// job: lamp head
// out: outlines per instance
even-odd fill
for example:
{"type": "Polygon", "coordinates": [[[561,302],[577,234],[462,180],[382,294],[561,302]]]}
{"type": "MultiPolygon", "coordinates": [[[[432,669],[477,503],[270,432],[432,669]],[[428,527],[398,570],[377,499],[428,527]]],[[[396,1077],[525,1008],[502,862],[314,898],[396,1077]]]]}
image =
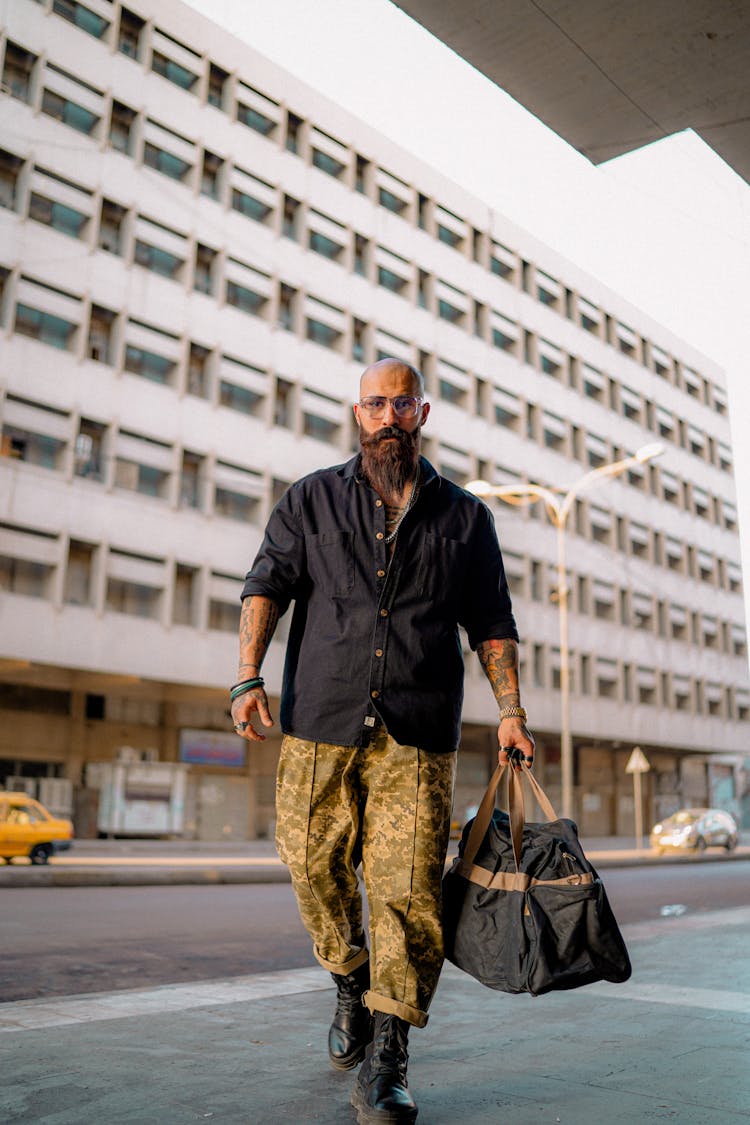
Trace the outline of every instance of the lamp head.
{"type": "Polygon", "coordinates": [[[634,457],[640,464],[661,455],[665,452],[665,447],[663,443],[659,442],[653,442],[645,445],[636,450],[634,457]]]}
{"type": "Polygon", "coordinates": [[[466,490],[477,496],[482,497],[491,496],[493,492],[493,486],[487,480],[478,479],[468,482],[465,486],[466,490]]]}

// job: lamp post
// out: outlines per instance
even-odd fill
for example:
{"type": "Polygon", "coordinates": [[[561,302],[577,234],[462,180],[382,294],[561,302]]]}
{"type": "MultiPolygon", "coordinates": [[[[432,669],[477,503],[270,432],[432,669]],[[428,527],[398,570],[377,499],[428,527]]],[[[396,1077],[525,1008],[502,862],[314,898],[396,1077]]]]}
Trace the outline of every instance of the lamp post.
{"type": "Polygon", "coordinates": [[[526,506],[540,500],[544,502],[546,512],[557,532],[557,587],[559,614],[561,716],[561,778],[562,816],[573,818],[573,754],[570,715],[570,676],[568,626],[568,590],[566,570],[565,536],[567,521],[575,499],[583,492],[604,479],[618,476],[632,467],[642,464],[664,453],[664,446],[659,442],[648,444],[638,449],[635,454],[621,460],[600,466],[587,473],[566,492],[536,484],[501,485],[497,486],[483,480],[470,481],[466,486],[468,490],[481,497],[497,497],[512,505],[526,506]]]}

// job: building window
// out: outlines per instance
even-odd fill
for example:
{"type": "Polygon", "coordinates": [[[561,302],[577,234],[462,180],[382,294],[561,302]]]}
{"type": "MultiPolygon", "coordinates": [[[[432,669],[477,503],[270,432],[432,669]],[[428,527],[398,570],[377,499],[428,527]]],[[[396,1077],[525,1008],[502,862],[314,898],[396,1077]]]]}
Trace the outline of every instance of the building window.
{"type": "Polygon", "coordinates": [[[238,103],[237,108],[237,120],[243,124],[264,136],[269,136],[276,127],[276,123],[270,118],[253,107],[238,103]]]}
{"type": "Polygon", "coordinates": [[[27,103],[31,102],[33,69],[37,60],[37,56],[7,40],[6,45],[2,80],[3,86],[12,97],[27,103]]]}
{"type": "Polygon", "coordinates": [[[65,582],[64,600],[67,604],[83,606],[91,605],[92,599],[93,584],[92,580],[95,549],[94,545],[70,539],[69,543],[65,582]]]}
{"type": "Polygon", "coordinates": [[[180,502],[182,506],[197,509],[202,507],[202,491],[205,459],[202,455],[188,450],[183,450],[180,484],[180,502]]]}
{"type": "Polygon", "coordinates": [[[295,325],[295,317],[297,298],[297,290],[283,282],[281,282],[279,292],[278,319],[278,326],[287,331],[294,331],[295,325]]]}
{"type": "Polygon", "coordinates": [[[98,116],[82,106],[45,88],[41,105],[42,112],[88,136],[93,133],[100,120],[98,116]]]}
{"type": "Polygon", "coordinates": [[[211,63],[209,69],[207,100],[209,104],[221,109],[224,103],[224,93],[228,76],[227,72],[213,63],[211,63]]]}
{"type": "Polygon", "coordinates": [[[47,198],[36,193],[32,193],[29,206],[29,218],[49,226],[53,229],[74,238],[82,238],[89,220],[88,216],[73,208],[47,198]]]}
{"type": "Polygon", "coordinates": [[[231,202],[232,209],[237,211],[243,215],[261,223],[265,222],[272,213],[272,208],[267,204],[233,187],[231,202]]]}
{"type": "Polygon", "coordinates": [[[269,298],[231,280],[227,280],[226,289],[226,300],[227,304],[236,308],[243,312],[258,316],[261,316],[269,298]]]}
{"type": "Polygon", "coordinates": [[[104,459],[103,452],[106,427],[102,424],[85,418],[81,418],[75,443],[74,458],[74,471],[77,476],[100,482],[104,479],[104,459]]]}
{"type": "Polygon", "coordinates": [[[125,8],[121,8],[120,22],[118,30],[118,51],[130,58],[136,60],[140,58],[141,46],[141,37],[145,24],[144,20],[125,8]]]}
{"type": "Polygon", "coordinates": [[[256,523],[258,518],[260,509],[260,500],[256,497],[251,496],[218,486],[215,491],[214,509],[217,515],[245,523],[256,523]]]}
{"type": "Polygon", "coordinates": [[[187,388],[188,393],[198,397],[207,398],[209,390],[209,362],[210,350],[191,341],[188,355],[187,388]]]}
{"type": "Polygon", "coordinates": [[[276,390],[274,406],[274,424],[280,428],[292,429],[294,424],[294,385],[286,380],[279,378],[276,381],[276,390]]]}
{"type": "Polygon", "coordinates": [[[178,257],[160,248],[136,239],[134,257],[135,263],[151,271],[169,279],[178,280],[184,261],[178,257]]]}
{"type": "Polygon", "coordinates": [[[205,149],[203,156],[203,162],[201,178],[201,194],[213,199],[219,199],[220,193],[221,173],[225,162],[217,155],[205,149]]]}
{"type": "Polygon", "coordinates": [[[464,311],[443,298],[438,298],[438,317],[445,320],[453,324],[460,325],[464,318],[464,311]]]}
{"type": "Polygon", "coordinates": [[[103,38],[110,25],[108,21],[75,0],[53,0],[53,12],[60,15],[81,29],[98,39],[103,38]]]}
{"type": "Polygon", "coordinates": [[[160,52],[154,50],[152,54],[152,70],[180,88],[187,91],[192,91],[198,81],[198,76],[193,72],[172,60],[160,52]]]}
{"type": "Polygon", "coordinates": [[[172,620],[177,625],[195,626],[197,605],[196,590],[196,579],[198,572],[197,568],[178,563],[175,568],[172,620]]]}
{"type": "Polygon", "coordinates": [[[341,334],[338,330],[325,323],[313,318],[308,317],[306,323],[306,334],[308,339],[323,346],[331,349],[335,349],[339,342],[341,334]]]}
{"type": "Polygon", "coordinates": [[[210,630],[221,631],[234,634],[238,631],[240,619],[241,608],[239,604],[220,601],[212,598],[209,603],[208,626],[210,630]]]}
{"type": "Polygon", "coordinates": [[[52,346],[65,350],[72,350],[74,342],[77,325],[57,316],[19,303],[16,310],[15,331],[20,335],[26,336],[52,346]]]}
{"type": "Polygon", "coordinates": [[[287,112],[285,145],[287,150],[295,154],[299,153],[301,138],[301,133],[303,125],[303,119],[290,111],[287,112]]]}
{"type": "Polygon", "coordinates": [[[117,101],[113,101],[110,116],[109,139],[111,147],[126,155],[132,155],[133,126],[137,115],[135,111],[126,105],[117,101]]]}
{"type": "Polygon", "coordinates": [[[378,266],[378,284],[394,293],[402,295],[408,284],[407,280],[385,267],[378,266]]]}
{"type": "Polygon", "coordinates": [[[345,170],[345,164],[327,153],[317,148],[313,148],[312,153],[312,162],[313,166],[321,170],[327,174],[335,178],[340,178],[345,170]]]}
{"type": "Polygon", "coordinates": [[[196,248],[193,286],[196,291],[206,294],[212,294],[214,289],[214,270],[218,252],[202,244],[198,243],[196,248]]]}
{"type": "Polygon", "coordinates": [[[2,428],[2,446],[3,454],[35,466],[54,470],[60,468],[65,446],[64,442],[44,434],[37,433],[5,424],[2,428]]]}
{"type": "Polygon", "coordinates": [[[303,415],[303,431],[305,435],[330,444],[336,444],[340,431],[340,426],[332,420],[310,413],[305,412],[303,415]]]}
{"type": "Polygon", "coordinates": [[[180,182],[184,181],[190,172],[192,167],[187,161],[152,144],[147,142],[144,149],[144,164],[149,167],[162,173],[170,178],[180,182]]]}
{"type": "Polygon", "coordinates": [[[309,249],[333,261],[338,260],[343,251],[343,246],[319,232],[312,229],[309,233],[309,249]]]}
{"type": "Polygon", "coordinates": [[[384,188],[380,187],[378,193],[378,200],[379,204],[393,213],[399,215],[406,209],[407,205],[406,201],[384,188]]]}
{"type": "Polygon", "coordinates": [[[112,337],[116,314],[112,311],[100,306],[95,305],[91,307],[87,345],[87,357],[95,361],[108,364],[112,364],[112,337]]]}
{"type": "Polygon", "coordinates": [[[19,176],[24,163],[22,159],[4,150],[0,150],[0,207],[12,210],[16,210],[17,198],[17,189],[19,176]]]}
{"type": "Polygon", "coordinates": [[[440,241],[452,248],[460,249],[463,242],[462,236],[450,228],[442,224],[438,223],[437,228],[437,236],[440,241]]]}
{"type": "Polygon", "coordinates": [[[219,404],[226,407],[248,415],[257,415],[260,411],[264,401],[263,395],[249,388],[226,381],[221,379],[219,391],[219,404]]]}
{"type": "Polygon", "coordinates": [[[173,360],[144,349],[130,345],[126,345],[124,366],[126,371],[136,374],[153,382],[164,385],[170,382],[177,366],[173,360]]]}
{"type": "Polygon", "coordinates": [[[285,194],[283,203],[282,226],[282,234],[287,237],[296,240],[298,239],[298,231],[300,202],[285,194]]]}
{"type": "Polygon", "coordinates": [[[355,234],[354,239],[354,258],[353,260],[354,272],[360,276],[366,277],[368,272],[369,254],[369,250],[370,244],[368,239],[359,234],[355,234]]]}
{"type": "Polygon", "coordinates": [[[126,209],[113,201],[106,199],[102,199],[98,243],[99,247],[108,252],[119,255],[123,254],[123,246],[122,242],[124,222],[126,214],[126,209]]]}
{"type": "Polygon", "coordinates": [[[352,326],[352,358],[359,363],[364,363],[366,360],[366,341],[367,323],[353,317],[352,326]]]}
{"type": "Polygon", "coordinates": [[[153,466],[131,461],[124,458],[118,458],[115,467],[115,487],[156,498],[165,498],[169,480],[169,473],[153,466]]]}
{"type": "Polygon", "coordinates": [[[369,161],[364,157],[357,153],[355,160],[355,190],[361,194],[367,194],[371,166],[369,161]]]}
{"type": "Polygon", "coordinates": [[[48,597],[53,570],[51,566],[28,560],[4,556],[0,556],[0,589],[15,594],[33,597],[44,598],[48,597]]]}
{"type": "Polygon", "coordinates": [[[159,614],[162,590],[140,583],[109,578],[107,583],[106,600],[106,610],[113,612],[117,612],[143,618],[157,618],[159,614]]]}

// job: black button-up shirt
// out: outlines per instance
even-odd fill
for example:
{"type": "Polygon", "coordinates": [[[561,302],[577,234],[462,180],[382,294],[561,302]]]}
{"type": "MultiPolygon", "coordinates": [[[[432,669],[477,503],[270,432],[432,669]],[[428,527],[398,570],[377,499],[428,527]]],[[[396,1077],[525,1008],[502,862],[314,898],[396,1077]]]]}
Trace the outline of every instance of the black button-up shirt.
{"type": "Polygon", "coordinates": [[[465,627],[472,648],[489,638],[518,638],[493,517],[485,503],[441,476],[421,457],[421,489],[399,527],[392,558],[385,540],[385,507],[361,473],[359,455],[345,464],[316,472],[291,485],[272,513],[261,548],[245,581],[242,596],[261,595],[274,601],[282,614],[295,601],[287,649],[281,701],[282,731],[305,739],[347,745],[360,744],[377,714],[396,741],[434,752],[451,752],[458,747],[463,696],[463,657],[457,626],[465,627]]]}

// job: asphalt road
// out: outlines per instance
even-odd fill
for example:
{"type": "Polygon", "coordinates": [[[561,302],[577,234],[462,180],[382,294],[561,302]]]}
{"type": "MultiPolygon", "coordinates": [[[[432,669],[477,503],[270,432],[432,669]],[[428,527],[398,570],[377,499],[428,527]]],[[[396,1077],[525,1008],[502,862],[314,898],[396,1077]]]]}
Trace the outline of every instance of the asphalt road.
{"type": "MultiPolygon", "coordinates": [[[[0,917],[0,1001],[104,991],[219,978],[314,965],[309,943],[299,920],[290,887],[286,884],[251,885],[28,888],[4,889],[0,917]]],[[[746,863],[721,863],[607,870],[602,875],[620,925],[651,920],[668,927],[675,914],[703,912],[750,904],[750,871],[746,863]]]]}

